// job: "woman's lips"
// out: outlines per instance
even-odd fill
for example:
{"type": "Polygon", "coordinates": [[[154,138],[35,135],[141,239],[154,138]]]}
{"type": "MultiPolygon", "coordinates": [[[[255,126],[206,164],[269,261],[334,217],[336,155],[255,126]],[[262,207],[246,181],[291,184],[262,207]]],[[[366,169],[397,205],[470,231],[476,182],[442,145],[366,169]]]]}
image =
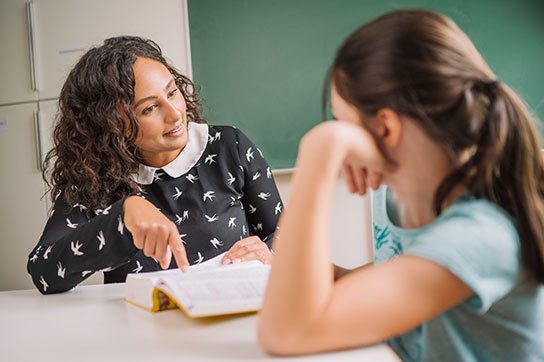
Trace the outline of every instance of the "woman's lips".
{"type": "Polygon", "coordinates": [[[179,125],[179,126],[164,134],[166,136],[178,136],[182,134],[184,129],[184,125],[182,124],[179,125]]]}

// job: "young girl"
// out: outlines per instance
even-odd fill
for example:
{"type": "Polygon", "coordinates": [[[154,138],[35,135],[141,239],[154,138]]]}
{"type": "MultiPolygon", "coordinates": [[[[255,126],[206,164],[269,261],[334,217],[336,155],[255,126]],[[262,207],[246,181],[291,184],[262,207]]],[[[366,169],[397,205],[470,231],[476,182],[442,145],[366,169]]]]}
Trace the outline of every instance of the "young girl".
{"type": "Polygon", "coordinates": [[[259,341],[265,350],[275,354],[304,354],[387,342],[404,361],[544,361],[544,167],[540,147],[528,112],[513,91],[497,79],[468,38],[451,19],[431,11],[398,11],[386,14],[355,31],[340,48],[330,73],[332,111],[338,122],[326,122],[314,128],[301,140],[289,205],[280,221],[281,235],[276,237],[275,257],[259,325],[259,341]],[[342,167],[350,190],[364,194],[368,184],[376,191],[373,197],[374,263],[341,275],[329,263],[328,222],[333,186],[342,167]]]}

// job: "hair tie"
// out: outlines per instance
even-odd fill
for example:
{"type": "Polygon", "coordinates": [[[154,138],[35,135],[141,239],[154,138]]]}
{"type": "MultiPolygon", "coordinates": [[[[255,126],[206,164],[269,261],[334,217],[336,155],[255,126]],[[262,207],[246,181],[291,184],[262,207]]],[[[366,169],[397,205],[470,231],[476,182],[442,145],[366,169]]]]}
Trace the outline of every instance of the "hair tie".
{"type": "Polygon", "coordinates": [[[484,87],[488,89],[492,89],[496,87],[501,82],[497,79],[495,79],[487,82],[483,82],[484,87]]]}
{"type": "Polygon", "coordinates": [[[489,94],[493,92],[500,82],[497,78],[493,80],[489,81],[482,81],[475,83],[472,87],[472,89],[477,91],[482,92],[489,94]]]}

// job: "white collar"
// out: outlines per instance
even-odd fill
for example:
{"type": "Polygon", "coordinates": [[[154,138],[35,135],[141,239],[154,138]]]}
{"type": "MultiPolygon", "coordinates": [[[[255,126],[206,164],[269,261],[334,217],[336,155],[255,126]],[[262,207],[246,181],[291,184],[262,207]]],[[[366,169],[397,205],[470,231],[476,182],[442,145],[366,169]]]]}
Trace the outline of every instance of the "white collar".
{"type": "MultiPolygon", "coordinates": [[[[160,168],[170,176],[176,178],[188,172],[197,162],[199,160],[205,149],[208,141],[208,125],[203,123],[188,122],[188,141],[186,145],[177,157],[168,164],[160,168]]],[[[142,185],[150,185],[154,180],[156,171],[160,169],[140,163],[138,173],[132,175],[136,182],[142,185]]]]}

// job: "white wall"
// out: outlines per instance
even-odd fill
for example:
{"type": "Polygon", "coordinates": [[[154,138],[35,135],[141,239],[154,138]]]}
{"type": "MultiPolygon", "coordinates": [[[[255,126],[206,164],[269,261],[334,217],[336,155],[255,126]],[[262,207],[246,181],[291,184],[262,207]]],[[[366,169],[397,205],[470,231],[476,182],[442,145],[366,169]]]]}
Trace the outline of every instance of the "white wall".
{"type": "MultiPolygon", "coordinates": [[[[351,195],[348,191],[342,178],[340,176],[335,187],[331,216],[330,239],[331,237],[331,258],[333,263],[348,268],[353,268],[368,263],[372,258],[372,243],[370,201],[370,196],[363,196],[351,195]]],[[[290,191],[292,174],[273,174],[283,201],[286,207],[288,207],[288,198],[290,191]]]]}

